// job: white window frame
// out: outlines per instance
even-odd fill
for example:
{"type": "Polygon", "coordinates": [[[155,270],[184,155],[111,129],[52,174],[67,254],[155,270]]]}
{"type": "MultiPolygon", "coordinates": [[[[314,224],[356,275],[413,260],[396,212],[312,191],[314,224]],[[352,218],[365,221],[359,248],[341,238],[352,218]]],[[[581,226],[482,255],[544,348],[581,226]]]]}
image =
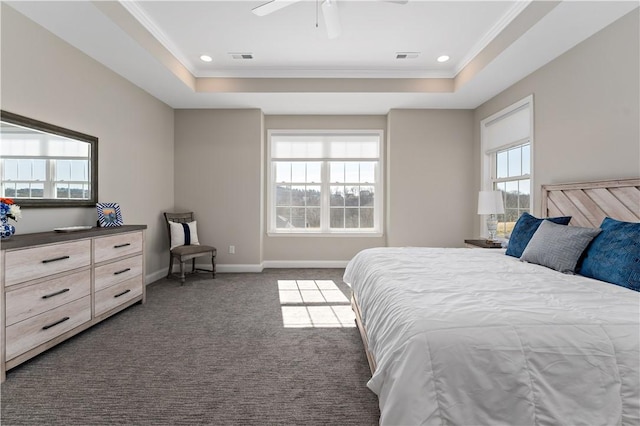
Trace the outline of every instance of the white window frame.
{"type": "MultiPolygon", "coordinates": [[[[529,178],[530,184],[529,211],[533,213],[535,196],[534,191],[534,102],[533,95],[529,95],[523,99],[482,120],[481,127],[481,190],[493,190],[497,182],[516,181],[529,178]],[[511,115],[528,107],[529,115],[529,131],[527,136],[506,142],[500,145],[488,147],[490,144],[487,128],[494,123],[507,118],[511,115]],[[528,143],[530,147],[530,155],[529,174],[498,179],[496,175],[496,157],[498,152],[507,149],[523,145],[528,143]]],[[[482,235],[489,235],[486,226],[486,215],[480,215],[480,227],[482,235]]]]}
{"type": "Polygon", "coordinates": [[[72,200],[79,200],[79,198],[65,197],[57,197],[56,184],[78,185],[87,186],[87,190],[88,196],[81,199],[86,199],[90,198],[91,189],[90,174],[89,169],[87,172],[87,181],[60,180],[56,180],[56,173],[57,161],[72,160],[88,161],[87,157],[70,157],[24,156],[17,155],[15,156],[4,156],[0,161],[1,196],[5,197],[5,185],[10,184],[27,184],[31,187],[31,184],[43,184],[43,197],[23,197],[11,196],[17,201],[26,199],[33,200],[49,199],[72,200]],[[4,176],[5,160],[37,160],[40,159],[45,160],[45,180],[5,180],[4,176]]]}
{"type": "Polygon", "coordinates": [[[266,169],[267,201],[267,236],[328,236],[379,237],[383,235],[384,213],[384,172],[384,132],[380,130],[319,130],[289,129],[285,130],[271,129],[267,131],[267,165],[266,169]],[[274,181],[275,177],[275,163],[272,158],[272,139],[273,135],[346,135],[374,135],[379,138],[378,153],[378,158],[297,158],[278,159],[275,161],[318,161],[322,163],[321,188],[321,220],[320,229],[310,229],[298,228],[288,229],[276,228],[275,202],[276,198],[274,181]],[[374,186],[375,195],[374,202],[374,227],[370,229],[348,229],[330,230],[330,201],[329,162],[348,161],[361,162],[378,161],[375,174],[376,183],[369,186],[374,186]]]}

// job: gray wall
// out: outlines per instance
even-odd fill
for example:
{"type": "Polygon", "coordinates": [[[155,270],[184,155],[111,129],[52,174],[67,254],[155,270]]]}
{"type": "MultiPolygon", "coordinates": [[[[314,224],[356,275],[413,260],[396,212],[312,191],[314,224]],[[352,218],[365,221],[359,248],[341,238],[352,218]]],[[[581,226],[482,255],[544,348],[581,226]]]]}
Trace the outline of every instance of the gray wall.
{"type": "MultiPolygon", "coordinates": [[[[639,42],[638,9],[480,106],[475,110],[393,110],[386,116],[264,116],[260,110],[179,110],[175,111],[11,9],[2,4],[2,109],[100,137],[100,201],[121,204],[125,222],[147,224],[147,276],[160,276],[166,267],[168,244],[161,212],[169,210],[195,210],[202,242],[218,246],[220,263],[232,269],[257,270],[263,261],[346,261],[363,248],[386,245],[461,246],[464,239],[479,234],[480,220],[475,213],[477,193],[480,187],[480,120],[532,93],[535,107],[534,190],[537,196],[541,184],[640,176],[639,101],[639,42]],[[384,129],[386,142],[385,196],[387,200],[385,235],[378,238],[266,237],[264,219],[264,157],[266,129],[384,129]],[[227,254],[228,245],[236,245],[236,255],[227,254]]],[[[56,227],[96,223],[95,209],[25,209],[23,217],[17,224],[19,233],[36,232],[56,227]]],[[[534,213],[539,213],[539,199],[535,200],[534,213]]]]}
{"type": "MultiPolygon", "coordinates": [[[[154,279],[160,276],[162,268],[166,268],[168,243],[161,212],[172,208],[174,203],[173,138],[173,110],[166,105],[2,3],[1,10],[1,67],[2,109],[49,123],[99,137],[99,202],[119,202],[125,224],[148,224],[146,267],[147,278],[154,279]]],[[[24,209],[22,217],[16,224],[18,234],[50,230],[57,227],[79,225],[95,225],[97,216],[95,208],[57,208],[53,209],[24,209]]]]}
{"type": "Polygon", "coordinates": [[[469,110],[393,110],[388,114],[389,142],[387,162],[388,184],[387,226],[388,232],[387,242],[389,246],[421,246],[464,247],[464,239],[472,236],[472,223],[469,219],[475,204],[475,177],[473,173],[475,160],[472,147],[473,135],[473,112],[469,110]]]}
{"type": "MultiPolygon", "coordinates": [[[[474,136],[474,179],[475,191],[480,189],[480,121],[532,93],[534,97],[534,148],[533,169],[534,213],[540,215],[540,185],[545,184],[636,177],[640,176],[639,83],[640,79],[639,8],[635,10],[477,108],[475,112],[474,136]]],[[[476,219],[474,223],[475,235],[479,235],[480,221],[476,219]]]]}
{"type": "MultiPolygon", "coordinates": [[[[234,110],[175,110],[175,211],[194,211],[198,224],[198,237],[202,243],[216,246],[218,250],[218,262],[222,265],[244,265],[257,270],[262,262],[261,246],[262,230],[262,151],[263,143],[262,112],[257,109],[238,109],[234,110]],[[228,254],[229,245],[235,245],[236,254],[228,254]]],[[[219,271],[230,271],[234,269],[224,268],[219,271]]]]}
{"type": "MultiPolygon", "coordinates": [[[[310,261],[320,262],[335,261],[345,261],[351,259],[357,252],[366,248],[383,246],[387,245],[385,236],[379,237],[370,237],[366,236],[348,237],[334,236],[330,237],[280,236],[264,236],[264,260],[274,262],[283,261],[287,262],[310,261]]],[[[385,116],[324,116],[312,115],[308,116],[296,115],[266,115],[265,120],[265,145],[266,143],[266,131],[271,130],[297,129],[318,130],[343,130],[347,129],[364,130],[382,130],[386,139],[387,122],[385,116]]]]}
{"type": "Polygon", "coordinates": [[[255,270],[263,260],[267,266],[294,266],[298,265],[339,266],[364,248],[392,245],[462,246],[464,239],[472,235],[472,226],[469,216],[474,207],[473,152],[473,112],[466,110],[394,110],[387,116],[263,116],[259,110],[175,110],[175,201],[177,210],[195,210],[199,218],[199,237],[205,243],[209,241],[217,246],[222,271],[238,268],[255,270]],[[266,184],[263,178],[267,165],[265,155],[267,132],[271,129],[374,129],[389,132],[385,163],[385,196],[389,200],[384,235],[380,237],[267,236],[264,216],[266,184]],[[227,254],[228,245],[236,245],[236,255],[227,254]],[[440,202],[446,209],[433,205],[440,202]]]}

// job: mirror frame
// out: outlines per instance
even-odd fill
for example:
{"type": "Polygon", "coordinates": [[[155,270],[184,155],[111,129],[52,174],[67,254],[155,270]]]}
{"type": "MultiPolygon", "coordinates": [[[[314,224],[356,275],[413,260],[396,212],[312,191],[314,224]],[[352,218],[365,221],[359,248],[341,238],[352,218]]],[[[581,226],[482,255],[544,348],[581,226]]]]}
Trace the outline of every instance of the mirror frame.
{"type": "Polygon", "coordinates": [[[0,110],[0,121],[35,130],[56,135],[89,143],[91,156],[90,161],[91,195],[90,199],[54,199],[50,198],[44,199],[16,199],[16,203],[22,208],[40,207],[44,208],[59,207],[95,207],[98,200],[98,138],[96,137],[26,117],[3,110],[0,110]]]}

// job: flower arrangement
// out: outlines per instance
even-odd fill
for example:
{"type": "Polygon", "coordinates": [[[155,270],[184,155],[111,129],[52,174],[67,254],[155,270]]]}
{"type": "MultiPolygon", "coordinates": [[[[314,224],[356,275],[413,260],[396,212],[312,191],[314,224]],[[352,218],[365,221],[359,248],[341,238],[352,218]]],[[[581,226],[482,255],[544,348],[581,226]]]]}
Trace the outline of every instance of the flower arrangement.
{"type": "Polygon", "coordinates": [[[5,216],[16,221],[21,217],[21,211],[19,206],[15,204],[13,200],[9,198],[0,198],[0,215],[5,216]]]}

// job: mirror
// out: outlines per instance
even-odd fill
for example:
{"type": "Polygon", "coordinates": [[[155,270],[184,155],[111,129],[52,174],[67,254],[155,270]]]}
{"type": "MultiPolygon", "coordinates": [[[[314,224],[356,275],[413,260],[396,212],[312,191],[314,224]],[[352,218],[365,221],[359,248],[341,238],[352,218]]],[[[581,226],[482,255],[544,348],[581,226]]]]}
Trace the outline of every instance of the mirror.
{"type": "Polygon", "coordinates": [[[1,182],[0,197],[13,199],[21,207],[94,207],[98,199],[97,148],[98,138],[39,121],[5,111],[0,111],[0,176],[1,182]]]}

